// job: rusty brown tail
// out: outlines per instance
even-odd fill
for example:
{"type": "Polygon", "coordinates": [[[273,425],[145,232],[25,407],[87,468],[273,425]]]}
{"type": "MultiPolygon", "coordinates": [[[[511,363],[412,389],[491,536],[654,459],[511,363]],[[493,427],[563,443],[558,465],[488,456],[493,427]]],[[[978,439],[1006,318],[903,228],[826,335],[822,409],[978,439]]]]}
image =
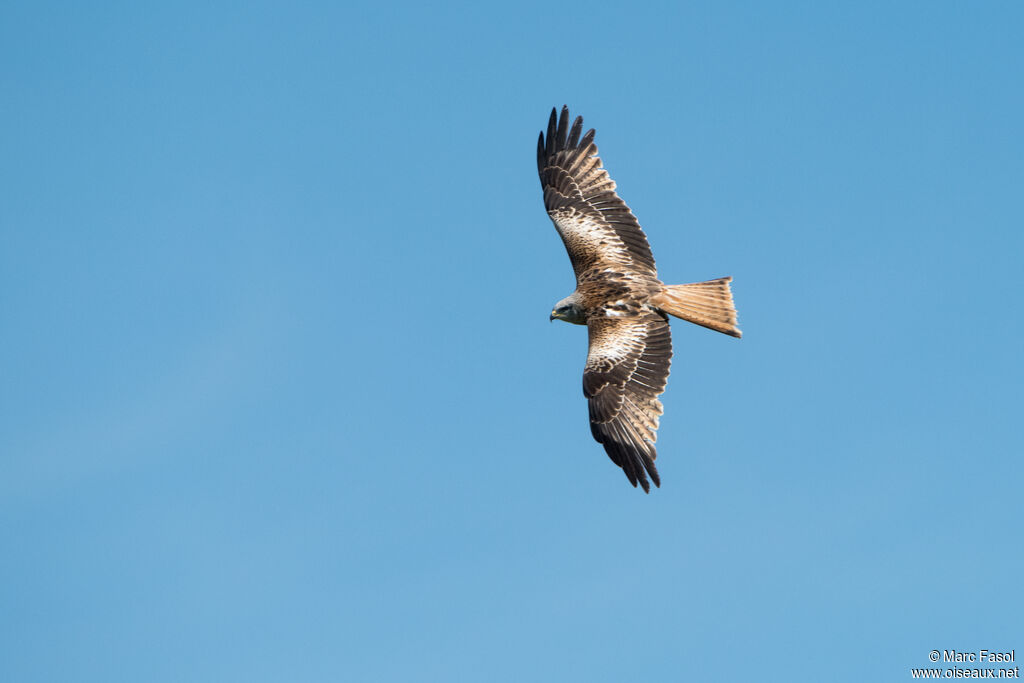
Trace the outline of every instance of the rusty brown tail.
{"type": "Polygon", "coordinates": [[[651,303],[663,311],[679,318],[737,338],[742,336],[741,330],[736,326],[737,316],[730,287],[731,276],[703,282],[678,285],[666,285],[664,290],[651,298],[651,303]]]}

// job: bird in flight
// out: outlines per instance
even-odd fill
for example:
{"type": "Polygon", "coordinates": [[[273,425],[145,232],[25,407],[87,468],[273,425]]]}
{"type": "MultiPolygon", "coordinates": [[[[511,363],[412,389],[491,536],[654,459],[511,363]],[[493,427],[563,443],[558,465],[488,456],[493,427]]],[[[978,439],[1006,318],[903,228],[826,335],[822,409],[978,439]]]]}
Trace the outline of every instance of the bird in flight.
{"type": "Polygon", "coordinates": [[[594,140],[594,129],[582,134],[583,120],[578,115],[570,127],[568,107],[564,106],[559,117],[553,108],[545,135],[542,130],[538,141],[537,160],[545,207],[569,254],[578,285],[573,293],[553,306],[550,318],[588,327],[589,349],[583,376],[583,392],[588,401],[592,434],[616,465],[622,468],[632,485],[651,491],[648,478],[660,487],[660,478],[655,466],[656,450],[654,443],[663,408],[658,396],[665,391],[672,353],[668,314],[737,338],[741,337],[730,288],[731,277],[680,285],[666,285],[659,280],[650,246],[634,214],[615,191],[616,185],[602,166],[594,140]]]}

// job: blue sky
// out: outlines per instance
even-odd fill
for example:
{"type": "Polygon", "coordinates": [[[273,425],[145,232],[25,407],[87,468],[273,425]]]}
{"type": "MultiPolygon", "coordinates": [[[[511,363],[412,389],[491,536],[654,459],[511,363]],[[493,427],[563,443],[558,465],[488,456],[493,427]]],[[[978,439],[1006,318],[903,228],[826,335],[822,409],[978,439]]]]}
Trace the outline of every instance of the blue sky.
{"type": "Polygon", "coordinates": [[[0,12],[0,544],[0,679],[12,681],[340,681],[907,680],[932,649],[1024,651],[1021,388],[1024,65],[1020,3],[732,3],[554,6],[549,3],[345,5],[296,3],[103,4],[9,2],[0,12]],[[662,488],[647,496],[633,489],[590,437],[580,385],[586,332],[547,320],[551,305],[573,290],[570,263],[543,209],[533,154],[551,107],[567,104],[594,128],[604,162],[648,233],[663,281],[677,283],[731,275],[745,337],[741,342],[675,321],[675,356],[659,441],[662,488]]]}

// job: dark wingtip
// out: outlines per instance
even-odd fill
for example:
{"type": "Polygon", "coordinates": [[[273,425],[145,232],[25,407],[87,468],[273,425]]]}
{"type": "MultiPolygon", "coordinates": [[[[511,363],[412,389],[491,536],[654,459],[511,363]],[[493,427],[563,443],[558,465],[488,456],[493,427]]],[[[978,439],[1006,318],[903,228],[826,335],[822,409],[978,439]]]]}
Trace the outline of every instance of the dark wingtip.
{"type": "Polygon", "coordinates": [[[578,116],[570,123],[570,112],[567,104],[562,106],[560,113],[557,107],[552,108],[546,131],[542,130],[539,137],[538,152],[538,164],[541,169],[544,163],[540,160],[566,149],[589,148],[594,138],[594,131],[592,128],[581,136],[584,117],[578,116]]]}

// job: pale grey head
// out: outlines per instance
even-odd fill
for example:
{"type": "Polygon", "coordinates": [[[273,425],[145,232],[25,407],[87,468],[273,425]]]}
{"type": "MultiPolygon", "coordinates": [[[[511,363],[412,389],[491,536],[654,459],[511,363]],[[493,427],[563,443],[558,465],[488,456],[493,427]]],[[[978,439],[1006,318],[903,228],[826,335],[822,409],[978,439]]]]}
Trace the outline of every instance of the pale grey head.
{"type": "Polygon", "coordinates": [[[586,318],[583,309],[580,304],[580,297],[578,292],[573,292],[573,294],[558,302],[554,307],[550,315],[549,321],[557,319],[570,323],[582,325],[586,325],[586,318]]]}

